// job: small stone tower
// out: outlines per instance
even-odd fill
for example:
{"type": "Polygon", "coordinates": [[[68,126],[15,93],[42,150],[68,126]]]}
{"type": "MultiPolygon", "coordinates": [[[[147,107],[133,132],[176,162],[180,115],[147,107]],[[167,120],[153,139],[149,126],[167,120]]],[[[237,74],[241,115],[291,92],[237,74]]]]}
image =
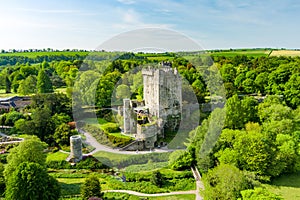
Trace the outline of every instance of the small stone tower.
{"type": "Polygon", "coordinates": [[[75,135],[70,137],[70,147],[71,149],[70,160],[76,163],[76,162],[80,162],[78,161],[82,160],[82,141],[80,136],[79,135],[75,135]]]}
{"type": "Polygon", "coordinates": [[[136,128],[137,122],[136,118],[137,118],[136,114],[133,109],[132,101],[129,99],[124,99],[123,102],[124,108],[123,106],[124,126],[124,133],[136,133],[136,128]]]}

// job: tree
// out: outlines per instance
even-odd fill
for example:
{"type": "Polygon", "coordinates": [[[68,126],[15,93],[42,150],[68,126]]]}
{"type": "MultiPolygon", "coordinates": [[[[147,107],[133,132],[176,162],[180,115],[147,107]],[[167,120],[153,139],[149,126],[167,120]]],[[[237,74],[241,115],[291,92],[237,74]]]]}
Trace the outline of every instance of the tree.
{"type": "Polygon", "coordinates": [[[36,92],[36,90],[37,80],[35,75],[32,75],[28,76],[25,80],[21,80],[19,83],[18,93],[24,95],[26,95],[31,94],[36,92]]]}
{"type": "Polygon", "coordinates": [[[173,152],[172,152],[170,156],[169,157],[169,165],[171,169],[176,170],[180,170],[189,169],[194,163],[194,159],[192,153],[188,151],[182,150],[177,150],[173,152]]]}
{"type": "Polygon", "coordinates": [[[37,163],[31,162],[22,162],[16,169],[8,179],[7,182],[7,188],[5,194],[5,199],[10,200],[14,200],[16,199],[21,200],[36,199],[51,200],[55,200],[59,199],[60,193],[60,187],[57,181],[52,177],[47,174],[46,168],[41,165],[37,163]]]}
{"type": "Polygon", "coordinates": [[[162,187],[163,181],[163,177],[161,173],[159,172],[161,171],[156,170],[158,171],[154,171],[151,176],[151,180],[150,178],[151,183],[159,187],[162,187]]]}
{"type": "Polygon", "coordinates": [[[285,85],[285,90],[284,94],[288,104],[289,105],[294,108],[296,108],[299,104],[300,106],[300,94],[299,90],[300,86],[300,73],[296,73],[291,76],[289,80],[285,85]]]}
{"type": "Polygon", "coordinates": [[[7,158],[7,164],[4,171],[5,179],[7,180],[22,162],[33,162],[38,164],[42,166],[45,166],[46,156],[43,151],[47,147],[46,143],[40,141],[40,139],[35,136],[28,136],[28,137],[16,147],[10,150],[10,153],[7,158]]]}
{"type": "Polygon", "coordinates": [[[5,78],[5,89],[6,93],[11,93],[11,82],[8,75],[6,75],[5,78]]]}
{"type": "Polygon", "coordinates": [[[40,93],[49,93],[53,92],[53,89],[51,81],[49,77],[46,73],[44,69],[40,69],[37,77],[37,92],[40,93]]]}
{"type": "Polygon", "coordinates": [[[102,197],[101,188],[99,180],[95,175],[91,175],[87,178],[86,178],[84,182],[81,186],[81,195],[83,200],[87,200],[91,197],[102,197]]]}
{"type": "Polygon", "coordinates": [[[73,90],[78,93],[79,97],[79,101],[78,99],[77,101],[81,102],[81,105],[95,105],[95,95],[98,82],[99,82],[100,74],[97,72],[89,70],[90,71],[85,71],[80,74],[78,78],[74,84],[74,86],[73,90]]]}
{"type": "Polygon", "coordinates": [[[70,144],[69,143],[69,139],[73,134],[74,136],[74,132],[70,129],[69,125],[68,125],[64,123],[62,123],[62,124],[58,126],[55,130],[55,132],[53,136],[54,139],[56,143],[60,145],[61,146],[70,144]]]}
{"type": "Polygon", "coordinates": [[[243,118],[243,124],[245,124],[249,122],[258,122],[259,120],[257,113],[257,108],[258,102],[254,97],[250,97],[246,96],[241,102],[242,109],[241,116],[242,120],[243,118]]]}
{"type": "Polygon", "coordinates": [[[228,99],[225,106],[226,110],[226,114],[225,127],[232,129],[242,128],[243,126],[243,119],[241,118],[242,108],[241,102],[238,97],[238,95],[234,95],[234,96],[228,99]]]}
{"type": "Polygon", "coordinates": [[[221,164],[208,172],[203,178],[205,188],[204,193],[204,198],[207,199],[218,200],[216,199],[229,200],[236,199],[240,197],[240,191],[247,189],[250,187],[245,177],[241,171],[237,168],[231,165],[223,164],[221,164]]]}
{"type": "Polygon", "coordinates": [[[0,196],[2,196],[2,195],[5,191],[5,187],[6,187],[5,183],[4,172],[4,166],[0,161],[0,196]]]}

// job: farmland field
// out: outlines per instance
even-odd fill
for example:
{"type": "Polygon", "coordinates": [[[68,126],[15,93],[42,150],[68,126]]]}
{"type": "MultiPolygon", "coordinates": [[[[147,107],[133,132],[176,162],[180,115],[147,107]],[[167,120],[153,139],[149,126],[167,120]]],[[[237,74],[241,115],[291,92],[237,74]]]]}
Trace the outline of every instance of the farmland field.
{"type": "Polygon", "coordinates": [[[271,51],[272,50],[258,49],[247,49],[243,50],[234,50],[215,52],[217,51],[210,52],[210,55],[213,56],[218,56],[233,57],[239,55],[253,56],[254,57],[268,56],[271,51]]]}
{"type": "Polygon", "coordinates": [[[45,51],[41,52],[24,52],[6,53],[0,53],[0,57],[5,56],[12,56],[16,57],[21,56],[31,58],[36,58],[38,56],[58,56],[62,55],[69,56],[75,56],[76,54],[82,56],[86,56],[90,53],[89,52],[73,51],[75,52],[69,51],[58,51],[50,52],[45,51]]]}
{"type": "Polygon", "coordinates": [[[272,56],[293,56],[291,57],[296,56],[300,56],[300,51],[292,50],[273,50],[271,54],[269,55],[272,56]]]}

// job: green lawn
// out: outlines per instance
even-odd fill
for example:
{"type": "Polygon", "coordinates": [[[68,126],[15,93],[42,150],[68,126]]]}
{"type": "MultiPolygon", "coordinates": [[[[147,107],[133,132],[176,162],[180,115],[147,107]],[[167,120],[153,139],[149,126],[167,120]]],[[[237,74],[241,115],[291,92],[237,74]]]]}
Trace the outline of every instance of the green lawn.
{"type": "Polygon", "coordinates": [[[272,181],[272,183],[267,185],[268,184],[265,184],[266,188],[272,192],[281,196],[286,200],[293,200],[300,199],[300,172],[296,173],[287,175],[283,175],[280,177],[272,181]]]}
{"type": "Polygon", "coordinates": [[[158,162],[152,163],[154,162],[148,162],[147,164],[133,165],[129,166],[124,169],[124,171],[129,172],[136,172],[147,171],[151,171],[163,168],[168,166],[168,162],[158,162]]]}
{"type": "Polygon", "coordinates": [[[150,159],[154,162],[165,162],[169,159],[170,152],[162,153],[139,154],[133,154],[129,155],[123,154],[112,153],[104,151],[99,151],[94,154],[94,158],[95,157],[101,162],[109,166],[114,166],[120,168],[124,168],[133,165],[141,164],[145,164],[149,162],[150,159]]]}
{"type": "Polygon", "coordinates": [[[69,155],[64,153],[57,151],[59,152],[52,153],[48,153],[47,156],[46,160],[49,161],[57,161],[66,160],[68,156],[69,155]]]}

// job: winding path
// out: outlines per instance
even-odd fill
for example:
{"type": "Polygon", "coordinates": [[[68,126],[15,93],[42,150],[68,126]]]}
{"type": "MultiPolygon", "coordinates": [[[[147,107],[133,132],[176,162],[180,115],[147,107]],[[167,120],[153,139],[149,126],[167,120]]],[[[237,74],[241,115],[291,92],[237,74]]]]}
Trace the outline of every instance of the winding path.
{"type": "Polygon", "coordinates": [[[92,152],[88,153],[91,155],[94,154],[99,151],[104,151],[112,153],[123,154],[135,154],[133,155],[140,154],[146,154],[155,152],[157,153],[161,153],[173,151],[174,150],[162,149],[155,149],[151,151],[123,151],[118,148],[112,148],[105,145],[100,144],[91,134],[87,132],[80,129],[80,130],[77,131],[85,135],[86,139],[85,142],[90,145],[94,147],[95,148],[92,152]]]}
{"type": "Polygon", "coordinates": [[[172,192],[166,193],[149,194],[143,193],[138,192],[129,190],[107,190],[103,192],[110,192],[125,193],[138,196],[154,197],[163,196],[178,195],[189,194],[195,194],[195,190],[185,191],[172,192]]]}

